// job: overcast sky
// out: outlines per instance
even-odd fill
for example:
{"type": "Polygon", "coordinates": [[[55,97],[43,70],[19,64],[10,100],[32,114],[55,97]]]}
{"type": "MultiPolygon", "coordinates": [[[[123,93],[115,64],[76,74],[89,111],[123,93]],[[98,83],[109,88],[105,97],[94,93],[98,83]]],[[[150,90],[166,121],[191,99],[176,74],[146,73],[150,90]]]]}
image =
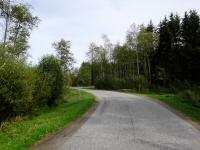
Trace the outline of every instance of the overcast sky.
{"type": "Polygon", "coordinates": [[[55,52],[51,45],[54,41],[58,41],[62,38],[72,41],[72,45],[71,49],[74,54],[77,63],[76,66],[80,66],[81,62],[85,60],[85,54],[88,50],[88,47],[91,42],[100,43],[102,34],[107,34],[111,41],[115,43],[119,41],[123,42],[125,37],[126,32],[129,27],[132,23],[141,24],[147,24],[151,18],[156,25],[162,20],[165,15],[169,15],[170,12],[176,12],[183,16],[185,11],[192,9],[196,9],[200,13],[200,0],[131,0],[24,0],[32,5],[34,9],[33,13],[38,16],[41,20],[39,27],[32,32],[30,40],[30,45],[29,54],[31,55],[30,59],[33,63],[37,63],[40,57],[46,54],[55,54],[55,52]]]}

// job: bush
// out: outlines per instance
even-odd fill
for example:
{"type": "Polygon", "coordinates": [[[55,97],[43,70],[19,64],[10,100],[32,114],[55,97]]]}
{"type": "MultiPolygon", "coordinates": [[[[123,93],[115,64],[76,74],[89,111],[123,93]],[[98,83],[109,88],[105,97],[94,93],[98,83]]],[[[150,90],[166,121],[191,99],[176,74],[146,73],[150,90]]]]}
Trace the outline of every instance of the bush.
{"type": "Polygon", "coordinates": [[[179,92],[179,95],[182,97],[186,100],[190,102],[194,105],[200,107],[200,90],[197,88],[193,89],[194,90],[190,89],[189,89],[179,92]]]}
{"type": "Polygon", "coordinates": [[[63,92],[64,80],[62,68],[60,64],[60,61],[54,56],[46,56],[42,58],[37,69],[38,76],[37,85],[36,89],[37,89],[36,93],[36,97],[37,101],[40,105],[44,105],[44,103],[48,104],[50,106],[57,104],[59,99],[61,98],[63,92]]]}
{"type": "Polygon", "coordinates": [[[95,83],[95,88],[100,89],[109,89],[107,90],[111,89],[115,90],[125,88],[126,84],[125,80],[110,76],[107,76],[103,78],[99,78],[95,83]]]}
{"type": "Polygon", "coordinates": [[[111,79],[107,78],[101,78],[97,79],[97,81],[95,83],[95,88],[100,89],[113,89],[113,85],[112,84],[111,79]]]}
{"type": "Polygon", "coordinates": [[[115,90],[120,89],[133,89],[139,91],[143,91],[148,89],[148,82],[144,76],[140,75],[141,76],[135,76],[132,78],[125,79],[121,79],[116,77],[108,76],[103,77],[105,78],[99,78],[95,83],[95,88],[100,89],[109,89],[107,90],[111,89],[115,90]]]}
{"type": "Polygon", "coordinates": [[[35,107],[35,103],[33,99],[33,95],[35,83],[35,78],[36,76],[33,70],[29,67],[22,63],[17,62],[15,59],[11,58],[1,51],[0,52],[0,117],[0,121],[17,115],[22,115],[26,113],[31,112],[35,107]]]}
{"type": "Polygon", "coordinates": [[[135,85],[133,85],[135,89],[135,90],[140,91],[142,91],[147,90],[149,85],[148,86],[148,82],[147,79],[142,75],[138,75],[140,76],[134,76],[133,79],[133,84],[135,85]]]}

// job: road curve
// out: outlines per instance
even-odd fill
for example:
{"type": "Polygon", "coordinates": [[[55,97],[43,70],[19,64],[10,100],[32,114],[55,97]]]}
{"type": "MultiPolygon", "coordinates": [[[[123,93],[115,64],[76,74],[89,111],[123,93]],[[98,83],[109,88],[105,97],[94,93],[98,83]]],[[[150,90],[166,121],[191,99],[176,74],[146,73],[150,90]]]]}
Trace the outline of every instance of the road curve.
{"type": "Polygon", "coordinates": [[[116,92],[105,91],[95,90],[86,90],[95,95],[98,99],[99,105],[95,112],[91,116],[74,134],[70,135],[60,134],[56,141],[54,138],[46,143],[44,143],[34,149],[38,150],[55,150],[124,150],[200,150],[200,131],[195,128],[189,123],[167,109],[157,103],[151,101],[146,98],[133,95],[116,92]]]}

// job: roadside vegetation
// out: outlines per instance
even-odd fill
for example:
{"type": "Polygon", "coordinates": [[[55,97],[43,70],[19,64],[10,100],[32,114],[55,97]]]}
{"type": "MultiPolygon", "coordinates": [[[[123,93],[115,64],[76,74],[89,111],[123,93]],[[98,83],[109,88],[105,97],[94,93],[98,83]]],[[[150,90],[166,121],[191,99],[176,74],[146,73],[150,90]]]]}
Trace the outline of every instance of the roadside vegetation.
{"type": "Polygon", "coordinates": [[[33,65],[27,62],[28,58],[29,38],[33,29],[38,27],[40,21],[39,17],[33,15],[31,6],[20,1],[0,0],[0,21],[2,24],[0,27],[1,32],[0,51],[0,149],[25,149],[52,132],[62,129],[65,125],[72,121],[83,113],[91,106],[94,101],[94,97],[83,92],[78,97],[75,91],[66,90],[72,85],[77,86],[94,86],[99,89],[130,89],[139,92],[157,91],[154,93],[150,93],[147,95],[157,98],[196,119],[199,120],[200,97],[200,16],[195,10],[191,10],[185,14],[182,18],[177,14],[172,13],[161,21],[159,25],[154,25],[151,20],[148,25],[139,25],[132,24],[128,30],[126,35],[126,39],[124,43],[111,43],[107,35],[103,35],[103,44],[99,45],[91,43],[87,54],[88,60],[82,63],[80,69],[73,69],[74,59],[71,50],[71,42],[67,40],[63,39],[53,43],[52,46],[56,51],[56,55],[46,55],[41,58],[38,64],[33,65]],[[175,100],[171,104],[171,99],[175,100]],[[158,94],[160,93],[169,93],[167,94],[158,94]]]}
{"type": "Polygon", "coordinates": [[[117,90],[126,89],[141,93],[142,92],[147,92],[147,95],[158,99],[179,110],[191,117],[199,121],[200,113],[199,114],[200,104],[200,27],[200,15],[194,10],[189,10],[181,17],[176,13],[171,13],[168,17],[164,17],[158,25],[154,25],[151,20],[148,25],[140,25],[132,24],[127,31],[125,41],[124,43],[112,43],[106,34],[102,36],[103,42],[102,46],[91,42],[87,55],[88,59],[83,63],[79,70],[76,70],[72,73],[73,85],[85,86],[92,85],[99,89],[117,90]]]}
{"type": "Polygon", "coordinates": [[[92,43],[90,44],[88,54],[87,52],[88,60],[83,63],[79,70],[75,75],[78,80],[80,76],[85,76],[85,82],[83,78],[78,84],[86,85],[86,80],[88,84],[93,85],[97,88],[102,89],[133,89],[139,91],[143,91],[151,89],[159,90],[162,89],[171,92],[175,92],[178,90],[184,91],[190,89],[194,94],[199,93],[198,88],[200,81],[200,65],[200,17],[196,10],[190,10],[184,14],[182,18],[177,14],[171,13],[169,17],[165,17],[158,25],[154,25],[151,20],[148,25],[140,25],[132,24],[128,30],[126,36],[126,41],[123,43],[112,43],[109,39],[107,35],[103,35],[103,44],[99,45],[92,43]],[[85,73],[87,69],[89,73],[85,73]],[[89,69],[86,68],[90,65],[89,69]]]}
{"type": "Polygon", "coordinates": [[[156,101],[160,101],[161,103],[165,104],[170,107],[176,110],[189,118],[200,125],[200,106],[198,101],[197,103],[198,97],[193,96],[198,94],[193,94],[193,92],[189,90],[185,91],[173,92],[155,91],[156,90],[143,91],[139,92],[135,90],[129,89],[119,89],[121,90],[117,90],[117,91],[126,93],[139,95],[149,97],[156,101]]]}
{"type": "Polygon", "coordinates": [[[57,107],[50,107],[42,108],[42,110],[39,110],[31,115],[25,116],[24,117],[20,116],[16,117],[9,121],[2,123],[0,127],[0,149],[5,150],[24,150],[30,148],[34,144],[43,138],[55,132],[59,131],[63,129],[73,121],[78,118],[83,114],[93,105],[95,101],[95,97],[88,93],[76,90],[65,90],[65,96],[62,102],[57,105],[57,107]]]}
{"type": "Polygon", "coordinates": [[[56,55],[46,55],[41,58],[38,64],[31,65],[33,64],[28,63],[27,59],[29,55],[27,51],[29,47],[28,41],[32,31],[34,29],[39,26],[40,19],[32,14],[31,6],[20,1],[0,0],[0,22],[3,23],[0,30],[3,34],[0,43],[0,150],[20,150],[27,149],[41,139],[54,132],[62,129],[71,122],[79,117],[91,107],[95,98],[91,95],[84,92],[79,92],[75,90],[70,90],[69,88],[71,81],[70,74],[74,61],[73,55],[70,50],[71,42],[61,38],[61,40],[52,44],[53,47],[57,53],[56,55]]]}
{"type": "Polygon", "coordinates": [[[166,93],[150,92],[146,92],[148,93],[142,93],[145,95],[149,97],[153,98],[162,102],[181,112],[189,117],[193,120],[198,122],[200,125],[200,110],[199,103],[197,106],[195,103],[191,102],[191,98],[189,97],[182,97],[182,96],[178,94],[166,93]]]}
{"type": "Polygon", "coordinates": [[[34,29],[39,26],[40,19],[32,14],[32,10],[30,5],[26,3],[20,1],[0,0],[0,21],[4,23],[1,27],[1,30],[3,34],[2,39],[3,39],[0,43],[0,123],[3,123],[12,119],[18,116],[24,116],[32,114],[46,107],[56,107],[60,103],[63,98],[64,90],[70,86],[70,80],[69,76],[74,60],[73,55],[70,50],[71,42],[63,39],[57,42],[54,42],[52,45],[55,49],[57,53],[56,55],[46,55],[41,58],[38,64],[33,65],[28,63],[27,59],[29,55],[27,51],[29,47],[28,41],[32,31],[34,29]]]}

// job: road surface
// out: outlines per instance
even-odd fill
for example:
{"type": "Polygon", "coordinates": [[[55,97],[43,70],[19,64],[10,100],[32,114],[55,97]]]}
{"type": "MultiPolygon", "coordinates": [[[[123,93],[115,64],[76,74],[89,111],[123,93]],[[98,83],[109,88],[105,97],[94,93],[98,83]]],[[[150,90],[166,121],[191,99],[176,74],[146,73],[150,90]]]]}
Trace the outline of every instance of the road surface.
{"type": "Polygon", "coordinates": [[[86,90],[92,93],[98,98],[99,104],[96,110],[84,124],[71,135],[69,135],[62,133],[35,148],[37,150],[99,150],[200,150],[200,131],[195,128],[189,123],[175,114],[170,111],[157,103],[147,99],[147,98],[122,93],[106,91],[94,90],[86,90]]]}

